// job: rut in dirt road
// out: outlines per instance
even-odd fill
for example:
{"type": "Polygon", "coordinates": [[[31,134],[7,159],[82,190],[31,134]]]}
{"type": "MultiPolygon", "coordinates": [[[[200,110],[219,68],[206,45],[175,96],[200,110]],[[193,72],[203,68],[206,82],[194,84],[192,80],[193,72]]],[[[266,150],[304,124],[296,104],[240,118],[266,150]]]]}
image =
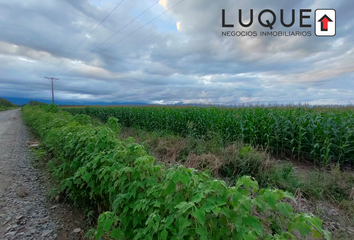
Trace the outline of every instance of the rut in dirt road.
{"type": "Polygon", "coordinates": [[[50,209],[44,208],[47,201],[44,187],[41,187],[38,181],[40,174],[37,170],[33,168],[30,162],[26,145],[28,138],[27,132],[22,121],[21,110],[15,110],[0,112],[0,239],[30,239],[37,240],[42,239],[49,240],[57,238],[57,234],[58,224],[50,218],[50,209]]]}

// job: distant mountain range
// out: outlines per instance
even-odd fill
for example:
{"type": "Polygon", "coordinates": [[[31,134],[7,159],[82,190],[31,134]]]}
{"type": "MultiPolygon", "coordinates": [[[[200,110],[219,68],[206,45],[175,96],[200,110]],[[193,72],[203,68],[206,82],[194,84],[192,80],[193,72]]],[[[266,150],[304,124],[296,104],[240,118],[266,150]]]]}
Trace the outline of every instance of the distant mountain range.
{"type": "MultiPolygon", "coordinates": [[[[62,105],[147,105],[147,103],[139,102],[95,102],[75,101],[55,101],[55,104],[62,105]]],[[[42,102],[49,104],[53,101],[49,100],[48,100],[33,98],[24,98],[8,97],[4,97],[2,98],[6,99],[11,102],[18,105],[22,105],[26,104],[31,101],[35,101],[42,102]]]]}

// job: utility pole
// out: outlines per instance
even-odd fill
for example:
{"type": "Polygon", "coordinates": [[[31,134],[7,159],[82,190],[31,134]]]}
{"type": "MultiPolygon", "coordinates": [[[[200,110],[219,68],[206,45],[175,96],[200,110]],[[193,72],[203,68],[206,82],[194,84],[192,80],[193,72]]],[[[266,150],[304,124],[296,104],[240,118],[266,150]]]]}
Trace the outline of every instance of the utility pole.
{"type": "Polygon", "coordinates": [[[58,78],[48,77],[44,77],[47,79],[51,80],[52,92],[52,102],[54,105],[54,81],[56,80],[60,80],[58,78]]]}

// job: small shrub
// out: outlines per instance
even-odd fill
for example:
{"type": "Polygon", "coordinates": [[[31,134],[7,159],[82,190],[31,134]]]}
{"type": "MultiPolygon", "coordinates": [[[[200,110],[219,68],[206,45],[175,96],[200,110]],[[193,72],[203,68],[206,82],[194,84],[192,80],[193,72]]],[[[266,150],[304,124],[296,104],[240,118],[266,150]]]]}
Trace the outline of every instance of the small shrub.
{"type": "Polygon", "coordinates": [[[59,110],[59,106],[52,103],[49,105],[42,105],[43,109],[47,112],[53,113],[57,113],[59,110]]]}
{"type": "Polygon", "coordinates": [[[265,175],[267,174],[271,166],[271,162],[269,158],[265,152],[260,152],[256,150],[250,146],[246,146],[239,149],[235,148],[233,153],[230,153],[231,156],[234,156],[229,161],[223,164],[220,171],[220,176],[228,178],[232,178],[234,179],[245,175],[249,175],[257,179],[261,179],[265,175]]]}
{"type": "Polygon", "coordinates": [[[79,115],[75,115],[73,118],[73,120],[78,122],[82,125],[86,125],[91,123],[91,119],[90,116],[82,114],[77,114],[79,115]]]}
{"type": "Polygon", "coordinates": [[[118,121],[118,119],[114,117],[109,117],[107,121],[106,126],[110,128],[113,132],[118,133],[120,129],[118,121]]]}

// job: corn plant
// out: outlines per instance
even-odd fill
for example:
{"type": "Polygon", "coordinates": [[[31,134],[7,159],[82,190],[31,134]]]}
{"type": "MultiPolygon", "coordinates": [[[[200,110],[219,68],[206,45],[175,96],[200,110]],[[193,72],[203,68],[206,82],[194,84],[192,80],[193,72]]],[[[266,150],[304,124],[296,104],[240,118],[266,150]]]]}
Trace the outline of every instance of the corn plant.
{"type": "MultiPolygon", "coordinates": [[[[105,126],[96,127],[87,123],[85,116],[74,117],[67,112],[53,111],[53,107],[41,109],[27,106],[22,109],[26,123],[41,137],[41,142],[55,157],[58,165],[54,172],[61,181],[61,192],[78,205],[85,206],[99,215],[97,228],[90,231],[87,236],[98,239],[213,239],[296,239],[293,231],[298,231],[304,237],[310,234],[314,237],[330,239],[328,231],[322,229],[322,221],[315,216],[295,212],[288,201],[296,201],[291,194],[277,189],[259,189],[257,182],[249,176],[239,178],[233,187],[228,187],[224,181],[214,179],[207,173],[180,166],[168,167],[156,163],[155,159],[147,154],[141,145],[134,143],[132,139],[125,142],[118,140],[115,133],[119,131],[118,120],[103,112],[103,116],[109,120],[105,126]]],[[[206,129],[195,127],[198,134],[206,129]]],[[[169,124],[164,126],[175,127],[169,124]]]]}
{"type": "Polygon", "coordinates": [[[73,114],[86,114],[106,122],[110,116],[118,119],[120,124],[127,127],[136,127],[150,131],[164,131],[183,136],[193,135],[194,137],[201,138],[212,132],[219,134],[225,143],[240,140],[253,146],[260,145],[279,155],[286,152],[299,159],[304,157],[311,158],[314,162],[326,165],[331,162],[336,162],[340,164],[354,164],[354,112],[351,108],[342,110],[334,108],[322,109],[315,109],[300,107],[278,108],[267,108],[263,107],[247,108],[188,107],[111,107],[107,108],[101,107],[71,108],[64,109],[73,114]]]}

